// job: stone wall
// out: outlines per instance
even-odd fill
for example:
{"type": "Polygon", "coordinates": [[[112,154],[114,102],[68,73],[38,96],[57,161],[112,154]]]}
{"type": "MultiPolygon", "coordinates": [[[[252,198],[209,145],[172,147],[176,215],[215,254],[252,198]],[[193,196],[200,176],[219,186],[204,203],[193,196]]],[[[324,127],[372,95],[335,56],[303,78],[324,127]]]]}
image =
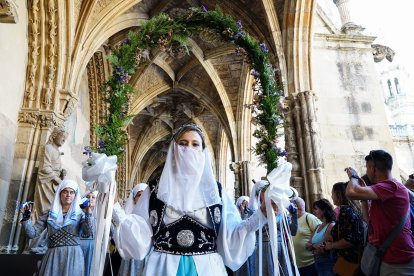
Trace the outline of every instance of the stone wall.
{"type": "MultiPolygon", "coordinates": [[[[15,141],[17,129],[17,123],[18,111],[22,103],[26,76],[26,70],[28,45],[27,32],[27,12],[26,1],[19,1],[17,12],[18,16],[18,23],[0,23],[0,59],[1,63],[0,70],[0,148],[0,227],[1,230],[4,214],[7,208],[6,203],[9,189],[14,187],[9,187],[13,161],[15,141]]],[[[14,209],[9,211],[13,213],[14,209]]]]}
{"type": "MultiPolygon", "coordinates": [[[[324,174],[326,185],[324,195],[330,196],[331,187],[334,183],[348,179],[343,169],[347,166],[354,166],[360,174],[365,173],[365,163],[364,158],[372,149],[383,149],[387,151],[395,158],[394,146],[387,123],[385,109],[382,96],[382,90],[374,64],[372,54],[371,45],[375,38],[362,35],[333,34],[325,31],[325,33],[315,33],[314,38],[312,58],[313,72],[313,90],[318,98],[317,105],[317,115],[320,126],[320,133],[323,157],[325,167],[324,174]]],[[[395,159],[393,173],[395,177],[399,176],[397,163],[395,159]]],[[[323,31],[320,27],[317,31],[323,31]]]]}

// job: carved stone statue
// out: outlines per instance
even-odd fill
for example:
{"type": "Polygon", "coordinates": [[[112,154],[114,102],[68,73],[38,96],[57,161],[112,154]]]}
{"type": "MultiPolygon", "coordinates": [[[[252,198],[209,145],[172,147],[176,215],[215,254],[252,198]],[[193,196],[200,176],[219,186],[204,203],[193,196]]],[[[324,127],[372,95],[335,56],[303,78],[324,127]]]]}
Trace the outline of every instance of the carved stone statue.
{"type": "Polygon", "coordinates": [[[51,206],[51,202],[54,197],[56,189],[60,183],[64,178],[66,174],[66,170],[62,169],[60,148],[64,143],[67,137],[67,133],[64,128],[54,128],[44,149],[44,157],[40,162],[37,182],[35,188],[34,202],[35,216],[38,217],[44,212],[49,210],[51,206]]]}
{"type": "Polygon", "coordinates": [[[387,46],[382,45],[378,44],[372,44],[371,46],[373,50],[373,54],[374,60],[375,62],[379,62],[383,60],[385,58],[390,62],[392,62],[394,57],[395,53],[392,49],[387,46]]]}

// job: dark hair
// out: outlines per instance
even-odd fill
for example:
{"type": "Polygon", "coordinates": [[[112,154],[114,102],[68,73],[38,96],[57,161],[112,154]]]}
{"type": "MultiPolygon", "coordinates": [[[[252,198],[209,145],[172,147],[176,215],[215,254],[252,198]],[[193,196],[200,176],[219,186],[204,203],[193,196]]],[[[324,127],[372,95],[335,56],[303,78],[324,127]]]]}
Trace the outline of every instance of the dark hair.
{"type": "Polygon", "coordinates": [[[375,168],[382,172],[392,171],[393,161],[392,157],[390,154],[383,150],[373,150],[365,157],[365,161],[372,161],[374,164],[375,168]]]}
{"type": "Polygon", "coordinates": [[[201,138],[202,142],[202,146],[203,150],[206,146],[205,143],[205,138],[201,129],[201,128],[196,125],[192,123],[188,124],[185,124],[181,126],[174,132],[172,137],[174,141],[178,142],[177,141],[177,139],[178,139],[185,133],[189,131],[196,131],[199,135],[201,138]]]}
{"type": "Polygon", "coordinates": [[[326,199],[322,199],[315,201],[313,204],[313,208],[317,207],[318,208],[322,210],[323,214],[323,215],[328,223],[335,222],[336,220],[332,204],[326,199]]]}
{"type": "Polygon", "coordinates": [[[361,214],[361,211],[357,204],[352,200],[347,197],[346,196],[346,188],[348,184],[348,182],[337,182],[339,183],[335,183],[332,188],[332,192],[335,193],[336,196],[339,202],[339,205],[344,205],[349,206],[354,209],[354,211],[358,213],[359,214],[361,214]]]}

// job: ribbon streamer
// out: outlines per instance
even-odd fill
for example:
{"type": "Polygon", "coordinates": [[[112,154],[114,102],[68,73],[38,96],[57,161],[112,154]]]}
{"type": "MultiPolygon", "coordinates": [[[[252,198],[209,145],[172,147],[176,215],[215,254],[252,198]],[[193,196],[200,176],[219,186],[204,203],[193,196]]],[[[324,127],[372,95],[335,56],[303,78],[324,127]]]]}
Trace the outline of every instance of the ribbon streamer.
{"type": "Polygon", "coordinates": [[[94,242],[94,250],[91,267],[90,276],[102,276],[109,239],[113,207],[116,190],[116,184],[115,177],[117,166],[117,156],[111,156],[108,157],[104,154],[100,154],[92,153],[92,155],[85,163],[82,170],[82,177],[84,181],[96,183],[99,194],[96,200],[96,230],[94,242]]]}
{"type": "MultiPolygon", "coordinates": [[[[270,184],[264,195],[269,231],[275,275],[280,275],[278,255],[278,233],[276,218],[276,214],[272,207],[272,201],[277,205],[281,220],[280,222],[281,240],[282,247],[281,249],[286,261],[288,271],[288,275],[300,275],[296,263],[292,239],[285,240],[285,233],[287,237],[291,236],[287,215],[288,215],[287,208],[291,203],[290,200],[295,198],[298,194],[296,190],[289,185],[290,181],[292,165],[288,162],[285,162],[268,174],[267,178],[270,184]],[[292,269],[291,262],[295,270],[295,274],[292,269]]],[[[259,275],[261,275],[261,250],[260,246],[261,242],[260,235],[263,229],[259,229],[259,275]]]]}

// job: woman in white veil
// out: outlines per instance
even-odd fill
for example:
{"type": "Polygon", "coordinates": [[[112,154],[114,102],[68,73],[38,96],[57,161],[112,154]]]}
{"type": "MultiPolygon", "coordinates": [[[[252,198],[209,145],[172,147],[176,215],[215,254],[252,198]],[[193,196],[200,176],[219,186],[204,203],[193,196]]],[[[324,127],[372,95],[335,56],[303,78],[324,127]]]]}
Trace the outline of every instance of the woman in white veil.
{"type": "Polygon", "coordinates": [[[204,135],[198,126],[191,124],[181,126],[175,133],[169,148],[165,164],[159,182],[149,182],[149,189],[145,190],[137,206],[129,216],[120,210],[119,204],[114,205],[114,220],[116,227],[114,238],[121,256],[127,259],[146,259],[144,275],[227,275],[225,265],[234,271],[238,269],[253,252],[255,245],[255,231],[267,221],[263,213],[259,210],[255,212],[247,219],[242,221],[237,209],[232,200],[215,180],[211,164],[210,155],[205,142],[204,135]]]}
{"type": "MultiPolygon", "coordinates": [[[[128,260],[122,259],[119,270],[118,275],[121,276],[138,276],[142,275],[144,264],[144,260],[140,260],[132,259],[128,260]]],[[[127,200],[124,207],[125,214],[130,214],[133,212],[134,208],[137,204],[143,192],[148,186],[148,185],[144,183],[140,183],[135,185],[131,191],[127,200]]]]}

